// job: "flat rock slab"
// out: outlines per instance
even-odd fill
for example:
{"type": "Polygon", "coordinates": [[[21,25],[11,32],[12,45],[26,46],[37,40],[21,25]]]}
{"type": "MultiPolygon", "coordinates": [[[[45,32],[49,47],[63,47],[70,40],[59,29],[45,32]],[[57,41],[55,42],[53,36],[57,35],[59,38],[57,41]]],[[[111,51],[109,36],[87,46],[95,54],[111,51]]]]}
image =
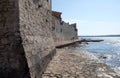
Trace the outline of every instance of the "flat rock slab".
{"type": "Polygon", "coordinates": [[[76,43],[83,42],[83,40],[81,40],[75,39],[77,40],[72,40],[66,41],[56,42],[55,44],[56,48],[60,48],[68,46],[76,43]]]}
{"type": "Polygon", "coordinates": [[[84,51],[80,51],[67,49],[57,49],[57,53],[56,54],[52,60],[49,64],[42,76],[42,78],[120,78],[120,76],[116,73],[111,68],[105,64],[99,61],[99,59],[95,56],[84,51]]]}

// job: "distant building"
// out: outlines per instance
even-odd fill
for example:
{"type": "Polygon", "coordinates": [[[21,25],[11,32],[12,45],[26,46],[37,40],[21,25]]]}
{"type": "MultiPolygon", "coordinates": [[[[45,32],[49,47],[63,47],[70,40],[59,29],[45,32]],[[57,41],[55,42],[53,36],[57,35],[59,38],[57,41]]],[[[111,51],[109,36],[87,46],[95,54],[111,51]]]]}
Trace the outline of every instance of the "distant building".
{"type": "Polygon", "coordinates": [[[72,39],[78,39],[78,33],[77,35],[78,31],[76,26],[77,24],[75,22],[74,24],[70,24],[70,26],[72,30],[70,31],[72,31],[71,36],[72,34],[72,39]]]}
{"type": "Polygon", "coordinates": [[[71,40],[78,39],[77,34],[77,32],[76,23],[72,24],[67,23],[63,21],[62,29],[62,33],[64,36],[66,41],[67,40],[71,40]]]}
{"type": "Polygon", "coordinates": [[[72,24],[67,23],[62,20],[61,15],[62,13],[61,12],[53,11],[52,12],[52,28],[54,40],[58,42],[60,41],[64,41],[78,39],[77,34],[77,32],[76,23],[72,24]]]}
{"type": "Polygon", "coordinates": [[[60,12],[52,11],[52,19],[53,27],[53,31],[58,32],[56,33],[61,33],[61,23],[62,19],[61,16],[62,13],[60,12]]]}
{"type": "Polygon", "coordinates": [[[55,42],[62,41],[64,40],[64,36],[62,34],[62,25],[61,20],[62,22],[61,14],[63,13],[60,12],[52,11],[52,25],[53,37],[55,42]]]}

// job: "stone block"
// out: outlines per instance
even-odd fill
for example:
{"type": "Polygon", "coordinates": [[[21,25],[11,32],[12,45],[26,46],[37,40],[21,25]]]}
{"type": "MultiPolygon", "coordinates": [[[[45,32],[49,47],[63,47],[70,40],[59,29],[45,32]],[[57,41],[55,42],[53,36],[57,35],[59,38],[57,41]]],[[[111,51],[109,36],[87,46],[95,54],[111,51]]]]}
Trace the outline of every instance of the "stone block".
{"type": "Polygon", "coordinates": [[[2,45],[7,44],[9,43],[9,42],[7,38],[2,38],[1,40],[1,44],[4,44],[2,45]]]}
{"type": "Polygon", "coordinates": [[[0,49],[4,49],[6,47],[4,45],[0,45],[0,49]]]}

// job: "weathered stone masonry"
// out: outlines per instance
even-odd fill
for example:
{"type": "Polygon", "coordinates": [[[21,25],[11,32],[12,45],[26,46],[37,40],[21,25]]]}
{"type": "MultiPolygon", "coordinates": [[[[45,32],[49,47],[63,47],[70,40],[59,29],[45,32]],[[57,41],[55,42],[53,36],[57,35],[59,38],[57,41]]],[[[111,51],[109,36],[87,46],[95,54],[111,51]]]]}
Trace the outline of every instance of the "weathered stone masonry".
{"type": "Polygon", "coordinates": [[[54,54],[55,52],[54,42],[51,33],[51,15],[50,0],[0,0],[0,78],[40,78],[40,77],[42,73],[45,69],[47,65],[54,54]]]}
{"type": "Polygon", "coordinates": [[[51,9],[49,4],[50,0],[19,0],[20,12],[19,11],[20,15],[20,23],[21,29],[20,27],[21,35],[23,40],[23,44],[25,51],[28,63],[28,65],[30,69],[31,77],[34,78],[39,78],[42,73],[41,71],[44,71],[44,69],[47,64],[50,60],[52,55],[54,54],[55,50],[54,43],[51,32],[51,25],[52,27],[51,18],[51,9]]]}
{"type": "Polygon", "coordinates": [[[65,40],[63,35],[62,34],[62,27],[61,20],[62,22],[61,14],[63,13],[60,12],[52,11],[52,24],[53,38],[55,42],[65,41],[63,40],[65,40]]]}
{"type": "Polygon", "coordinates": [[[27,64],[23,47],[21,43],[22,43],[20,35],[19,27],[20,29],[19,22],[19,13],[18,4],[18,0],[0,0],[0,78],[22,78],[27,76],[28,75],[29,77],[29,70],[27,64]]]}
{"type": "Polygon", "coordinates": [[[61,12],[53,11],[52,12],[52,25],[53,37],[55,42],[60,42],[73,40],[78,39],[77,31],[76,24],[77,23],[71,24],[67,23],[62,20],[61,15],[62,13],[61,12]]]}
{"type": "Polygon", "coordinates": [[[49,62],[52,58],[54,55],[56,51],[54,43],[56,41],[61,42],[59,41],[70,40],[74,35],[75,37],[77,36],[77,32],[74,33],[74,26],[70,27],[70,25],[67,29],[67,26],[62,26],[61,19],[61,14],[59,15],[60,19],[55,17],[54,21],[53,19],[52,21],[51,2],[51,0],[0,0],[0,78],[41,78],[42,73],[43,73],[47,66],[49,62]],[[53,26],[55,26],[55,33],[53,30],[53,26]],[[69,39],[69,37],[65,39],[64,38],[70,35],[71,35],[69,39]],[[68,31],[69,29],[73,31],[71,32],[70,30],[70,32],[68,31]],[[53,23],[54,22],[57,24],[53,25],[53,23]],[[69,32],[67,33],[66,33],[67,31],[69,32]]]}

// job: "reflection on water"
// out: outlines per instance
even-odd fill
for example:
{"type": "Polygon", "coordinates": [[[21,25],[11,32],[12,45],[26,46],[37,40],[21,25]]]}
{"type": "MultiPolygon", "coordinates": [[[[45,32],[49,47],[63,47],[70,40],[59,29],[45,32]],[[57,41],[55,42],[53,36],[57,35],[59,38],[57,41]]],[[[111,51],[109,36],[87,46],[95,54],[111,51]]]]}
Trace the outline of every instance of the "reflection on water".
{"type": "Polygon", "coordinates": [[[104,56],[108,58],[104,59],[101,60],[104,62],[113,68],[120,74],[120,37],[84,37],[82,38],[89,39],[104,39],[104,41],[100,42],[90,42],[89,44],[85,44],[79,45],[82,47],[77,48],[81,50],[82,49],[83,50],[87,50],[89,52],[96,54],[100,56],[104,56]]]}

